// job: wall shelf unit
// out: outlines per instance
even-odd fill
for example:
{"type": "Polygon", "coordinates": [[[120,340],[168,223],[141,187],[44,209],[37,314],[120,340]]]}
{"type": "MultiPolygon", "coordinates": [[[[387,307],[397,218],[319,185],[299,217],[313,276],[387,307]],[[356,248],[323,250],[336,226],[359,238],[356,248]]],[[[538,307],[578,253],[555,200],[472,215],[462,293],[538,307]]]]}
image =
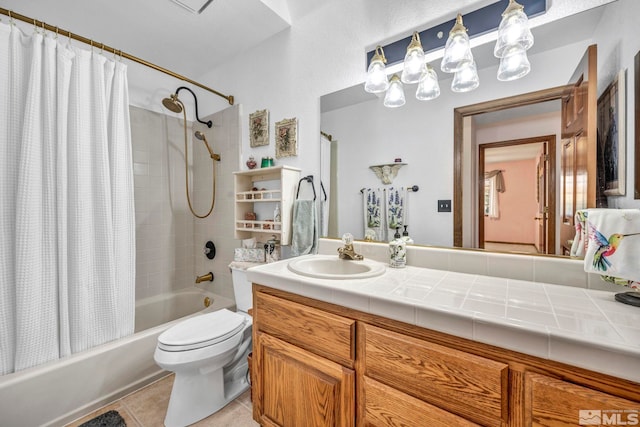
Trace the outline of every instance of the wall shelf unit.
{"type": "Polygon", "coordinates": [[[291,240],[291,230],[292,208],[300,175],[300,169],[284,165],[234,172],[235,205],[234,226],[236,239],[245,239],[256,237],[260,242],[269,239],[273,234],[278,237],[282,245],[289,245],[291,240]],[[280,204],[281,221],[275,222],[273,216],[273,212],[277,204],[280,204]],[[246,214],[252,212],[256,213],[256,219],[246,219],[246,214]]]}

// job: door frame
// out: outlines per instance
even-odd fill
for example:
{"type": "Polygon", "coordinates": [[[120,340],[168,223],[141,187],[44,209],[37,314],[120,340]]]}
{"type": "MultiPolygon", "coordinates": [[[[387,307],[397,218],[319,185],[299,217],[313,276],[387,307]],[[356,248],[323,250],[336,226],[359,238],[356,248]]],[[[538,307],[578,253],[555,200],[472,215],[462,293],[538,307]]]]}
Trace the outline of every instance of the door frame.
{"type": "Polygon", "coordinates": [[[528,93],[455,108],[454,111],[454,183],[453,206],[453,247],[462,247],[463,239],[463,154],[464,117],[518,107],[556,100],[561,100],[565,91],[573,87],[573,85],[564,85],[556,87],[528,93]]]}
{"type": "Polygon", "coordinates": [[[546,154],[548,157],[547,174],[548,178],[545,182],[547,198],[546,227],[546,254],[550,253],[555,254],[556,216],[556,164],[557,160],[556,145],[556,135],[545,135],[533,137],[488,143],[478,145],[479,150],[477,183],[478,193],[477,213],[478,223],[478,243],[480,248],[484,248],[484,192],[485,182],[484,178],[485,158],[484,152],[487,149],[536,143],[547,143],[546,154]]]}

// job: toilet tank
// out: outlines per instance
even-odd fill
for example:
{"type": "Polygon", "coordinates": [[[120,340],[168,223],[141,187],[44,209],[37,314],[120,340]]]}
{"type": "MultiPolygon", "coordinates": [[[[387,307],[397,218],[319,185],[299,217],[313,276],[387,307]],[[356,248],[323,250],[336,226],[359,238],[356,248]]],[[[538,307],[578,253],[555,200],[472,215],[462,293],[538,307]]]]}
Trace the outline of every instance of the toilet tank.
{"type": "Polygon", "coordinates": [[[232,274],[232,279],[237,311],[247,312],[252,306],[252,284],[247,280],[246,271],[238,268],[231,268],[232,274]]]}

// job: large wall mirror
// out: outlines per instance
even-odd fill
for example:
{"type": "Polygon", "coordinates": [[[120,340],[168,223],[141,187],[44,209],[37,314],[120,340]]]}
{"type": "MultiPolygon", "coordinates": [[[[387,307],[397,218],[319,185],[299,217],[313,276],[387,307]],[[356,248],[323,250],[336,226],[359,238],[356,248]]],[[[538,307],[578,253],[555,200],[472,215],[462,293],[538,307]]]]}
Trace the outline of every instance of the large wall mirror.
{"type": "Polygon", "coordinates": [[[563,161],[562,102],[590,46],[596,45],[598,59],[590,78],[598,96],[626,68],[626,140],[627,150],[625,174],[627,183],[624,196],[608,196],[608,207],[640,207],[640,202],[634,199],[634,169],[633,153],[635,118],[633,103],[634,58],[640,49],[639,29],[631,20],[640,14],[640,1],[619,0],[533,28],[535,43],[529,52],[532,71],[522,79],[500,83],[496,78],[498,62],[493,56],[493,43],[474,47],[473,52],[479,69],[480,87],[469,93],[454,93],[450,90],[451,76],[440,72],[439,60],[430,63],[438,72],[441,96],[433,101],[417,101],[414,96],[416,85],[405,85],[406,105],[391,109],[383,106],[382,99],[364,91],[362,84],[321,96],[321,177],[329,195],[322,235],[337,238],[348,231],[358,239],[377,238],[382,241],[392,238],[393,230],[366,235],[369,221],[367,195],[376,194],[397,199],[399,193],[409,234],[417,244],[451,247],[456,246],[502,251],[564,255],[567,237],[561,234],[567,201],[563,199],[563,161]],[[489,203],[496,198],[487,190],[494,182],[482,172],[500,173],[504,191],[498,194],[499,208],[489,203]],[[394,165],[395,176],[385,181],[374,170],[381,165],[394,165]],[[540,226],[544,214],[553,233],[547,235],[540,226]]]}

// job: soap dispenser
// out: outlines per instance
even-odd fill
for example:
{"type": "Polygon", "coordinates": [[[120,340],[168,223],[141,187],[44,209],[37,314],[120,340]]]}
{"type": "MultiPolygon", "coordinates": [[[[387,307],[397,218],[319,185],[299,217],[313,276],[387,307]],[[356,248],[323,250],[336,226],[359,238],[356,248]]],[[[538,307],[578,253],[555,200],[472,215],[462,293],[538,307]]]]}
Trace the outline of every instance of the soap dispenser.
{"type": "Polygon", "coordinates": [[[404,268],[406,265],[406,244],[403,240],[398,227],[396,227],[396,231],[394,235],[394,239],[389,243],[390,267],[397,268],[404,268]]]}
{"type": "Polygon", "coordinates": [[[281,218],[280,205],[278,204],[276,204],[276,206],[274,210],[274,229],[276,230],[280,230],[281,226],[281,218]]]}
{"type": "Polygon", "coordinates": [[[414,240],[410,237],[408,232],[407,229],[408,225],[404,225],[404,230],[402,234],[402,239],[405,243],[406,244],[413,244],[414,242],[414,240]]]}

